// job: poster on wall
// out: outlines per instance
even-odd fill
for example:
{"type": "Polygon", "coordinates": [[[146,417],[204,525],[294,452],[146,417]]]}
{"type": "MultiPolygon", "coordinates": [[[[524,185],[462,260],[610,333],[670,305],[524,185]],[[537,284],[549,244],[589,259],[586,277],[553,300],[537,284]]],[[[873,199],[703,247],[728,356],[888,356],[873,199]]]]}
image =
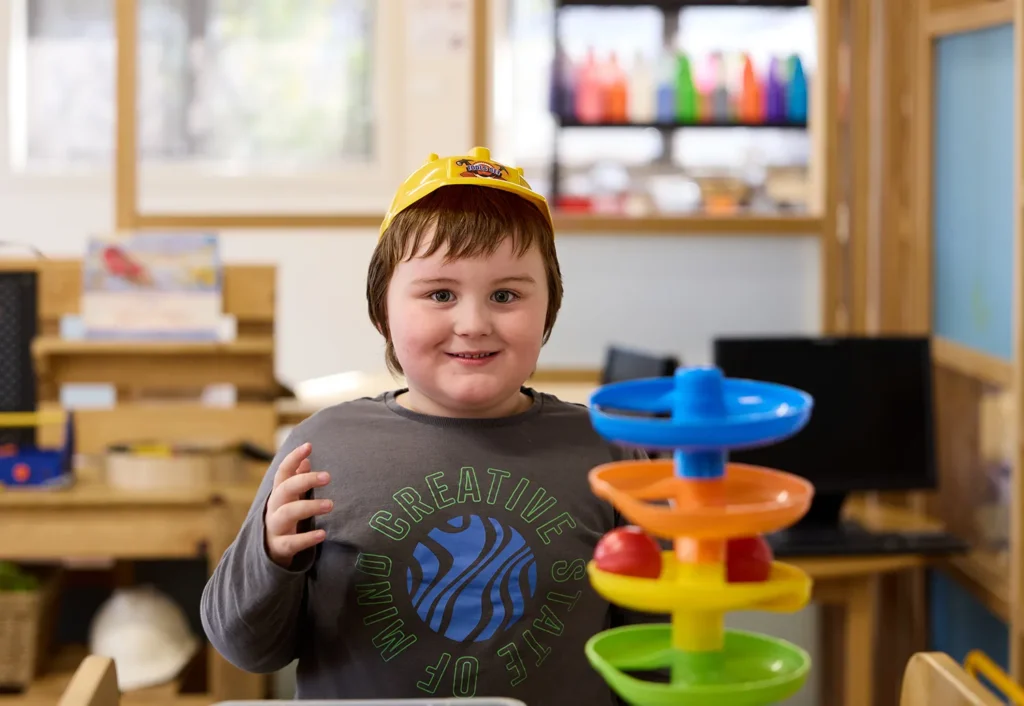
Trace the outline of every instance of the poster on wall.
{"type": "Polygon", "coordinates": [[[186,341],[216,341],[222,338],[223,269],[216,234],[147,232],[90,238],[83,262],[83,284],[81,314],[85,337],[92,339],[186,341]]]}

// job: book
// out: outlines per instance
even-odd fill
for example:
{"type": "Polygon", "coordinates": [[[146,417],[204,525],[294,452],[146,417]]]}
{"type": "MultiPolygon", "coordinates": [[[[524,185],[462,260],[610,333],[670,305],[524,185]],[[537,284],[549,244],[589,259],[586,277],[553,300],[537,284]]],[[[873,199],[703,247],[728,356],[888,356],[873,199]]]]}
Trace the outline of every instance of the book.
{"type": "Polygon", "coordinates": [[[88,339],[187,341],[215,341],[221,339],[223,300],[223,270],[217,234],[143,232],[124,235],[89,238],[83,264],[83,284],[81,314],[84,336],[88,339]]]}

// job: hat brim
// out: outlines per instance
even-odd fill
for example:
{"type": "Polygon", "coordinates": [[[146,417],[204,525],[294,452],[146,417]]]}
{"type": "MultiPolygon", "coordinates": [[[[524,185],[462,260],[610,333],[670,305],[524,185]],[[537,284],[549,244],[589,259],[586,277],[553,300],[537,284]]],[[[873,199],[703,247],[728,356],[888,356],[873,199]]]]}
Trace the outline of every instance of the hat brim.
{"type": "Polygon", "coordinates": [[[422,185],[412,192],[412,198],[402,207],[386,214],[378,234],[382,236],[398,214],[407,209],[431,193],[442,187],[453,186],[476,186],[496,189],[508,192],[516,195],[531,203],[539,209],[553,230],[552,217],[546,200],[536,192],[505,180],[480,177],[468,177],[460,179],[447,181],[435,180],[422,185]]]}

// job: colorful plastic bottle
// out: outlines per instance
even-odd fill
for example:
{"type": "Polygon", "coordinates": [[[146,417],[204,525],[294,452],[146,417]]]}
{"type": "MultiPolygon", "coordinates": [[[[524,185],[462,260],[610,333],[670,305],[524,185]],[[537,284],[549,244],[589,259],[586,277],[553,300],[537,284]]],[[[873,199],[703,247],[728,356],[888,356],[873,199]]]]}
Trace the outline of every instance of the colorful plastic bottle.
{"type": "Polygon", "coordinates": [[[697,92],[694,84],[690,60],[686,53],[680,52],[677,58],[676,81],[676,122],[683,124],[693,124],[697,122],[697,92]]]}
{"type": "Polygon", "coordinates": [[[786,97],[786,118],[789,122],[798,123],[806,122],[808,109],[807,86],[805,73],[799,56],[794,54],[790,58],[789,82],[786,97]]]}
{"type": "Polygon", "coordinates": [[[636,124],[646,124],[656,122],[656,97],[657,91],[656,78],[653,65],[643,53],[638,51],[635,57],[629,76],[628,99],[628,117],[630,122],[636,124]]]}
{"type": "Polygon", "coordinates": [[[601,79],[600,71],[593,48],[589,48],[585,61],[578,71],[575,98],[575,110],[577,119],[583,123],[600,123],[604,118],[604,89],[601,79]]]}
{"type": "Polygon", "coordinates": [[[721,57],[718,52],[712,52],[705,60],[696,78],[698,95],[698,120],[703,123],[713,122],[715,120],[713,107],[714,91],[717,84],[717,79],[721,57]]]}
{"type": "Polygon", "coordinates": [[[757,124],[764,121],[764,110],[762,96],[761,85],[756,75],[750,55],[744,55],[742,69],[742,73],[738,105],[737,116],[740,122],[748,124],[757,124]]]}
{"type": "Polygon", "coordinates": [[[712,122],[726,123],[733,119],[733,113],[730,106],[730,94],[728,86],[728,80],[726,58],[723,54],[716,53],[715,71],[710,96],[711,118],[712,122]]]}
{"type": "Polygon", "coordinates": [[[676,122],[676,104],[675,69],[673,56],[667,52],[660,57],[658,69],[658,77],[656,115],[658,122],[667,124],[676,122]]]}
{"type": "Polygon", "coordinates": [[[605,65],[603,73],[605,113],[604,121],[612,123],[624,123],[628,121],[628,83],[626,74],[618,61],[617,54],[613,51],[605,65]]]}
{"type": "Polygon", "coordinates": [[[576,119],[575,102],[575,94],[576,70],[571,60],[559,46],[556,50],[556,56],[552,66],[551,85],[549,109],[554,114],[559,116],[562,120],[571,121],[576,119]]]}
{"type": "Polygon", "coordinates": [[[765,114],[766,121],[772,123],[783,122],[786,118],[786,94],[782,66],[777,57],[771,59],[768,75],[766,81],[765,114]]]}
{"type": "Polygon", "coordinates": [[[712,61],[710,56],[702,62],[694,67],[694,81],[697,98],[697,121],[701,123],[710,121],[711,113],[710,93],[713,83],[711,79],[713,74],[712,61]]]}

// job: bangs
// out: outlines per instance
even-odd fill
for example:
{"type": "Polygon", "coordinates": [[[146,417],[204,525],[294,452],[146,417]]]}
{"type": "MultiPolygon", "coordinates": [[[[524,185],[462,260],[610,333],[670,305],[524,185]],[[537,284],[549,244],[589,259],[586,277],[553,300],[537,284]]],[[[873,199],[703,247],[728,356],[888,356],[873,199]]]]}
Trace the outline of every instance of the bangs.
{"type": "Polygon", "coordinates": [[[446,262],[492,255],[507,239],[511,239],[513,250],[517,257],[521,257],[535,245],[543,251],[554,237],[547,219],[532,203],[517,195],[491,187],[458,185],[441,187],[395,217],[403,221],[398,230],[406,235],[405,242],[397,245],[402,248],[401,259],[408,260],[419,254],[429,257],[444,247],[447,251],[446,262]]]}

